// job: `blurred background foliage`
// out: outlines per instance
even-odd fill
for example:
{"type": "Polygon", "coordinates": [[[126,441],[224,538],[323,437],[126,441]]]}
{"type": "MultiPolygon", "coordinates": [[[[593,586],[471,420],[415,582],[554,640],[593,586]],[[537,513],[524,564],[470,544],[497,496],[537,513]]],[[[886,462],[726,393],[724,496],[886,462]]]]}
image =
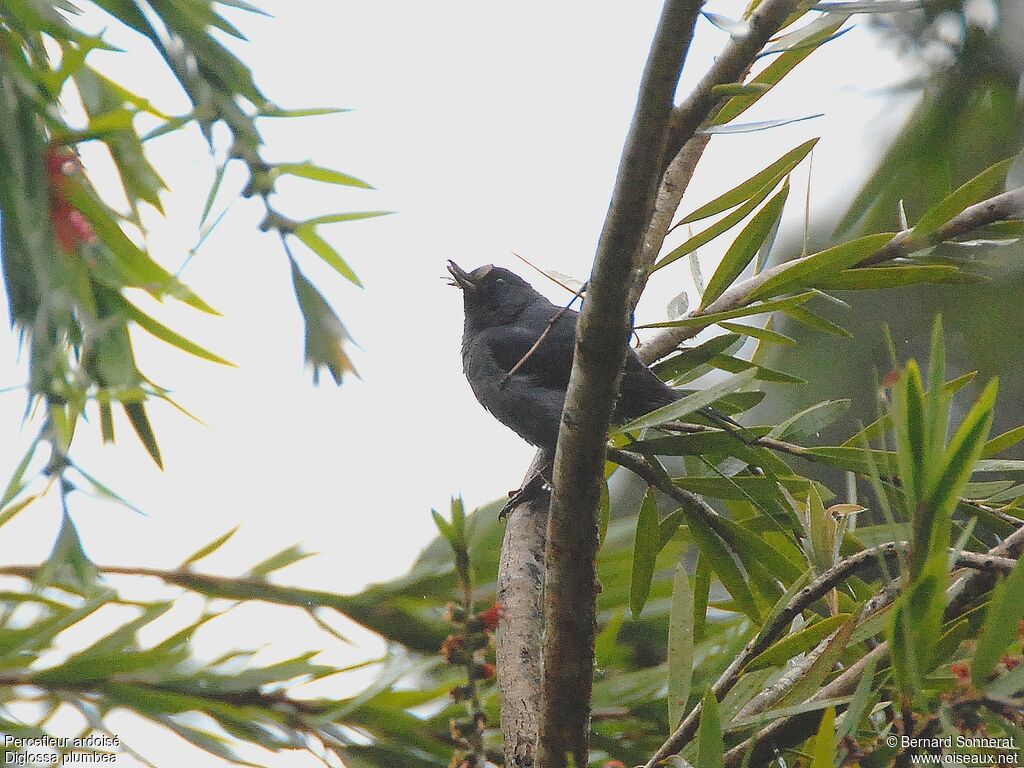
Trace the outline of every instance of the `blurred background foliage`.
{"type": "MultiPolygon", "coordinates": [[[[714,506],[699,514],[662,494],[608,506],[599,566],[601,582],[592,747],[596,764],[646,762],[684,715],[705,711],[682,754],[699,767],[725,764],[724,748],[769,725],[788,722],[798,731],[785,765],[888,765],[899,756],[883,742],[897,727],[1024,738],[1020,713],[1024,680],[1018,622],[1024,601],[1024,568],[986,552],[1021,529],[1022,464],[1011,460],[1021,441],[1020,247],[1011,236],[941,244],[908,262],[944,284],[844,292],[864,274],[835,264],[917,221],[966,181],[1021,150],[1024,9],[1014,0],[936,0],[895,15],[871,14],[869,23],[918,62],[921,75],[905,86],[923,94],[917,109],[873,175],[830,230],[810,233],[822,270],[791,277],[760,298],[786,303],[776,325],[736,323],[665,360],[658,372],[683,387],[716,370],[734,374],[712,393],[718,407],[743,417],[758,444],[748,445],[709,427],[687,434],[650,432],[617,439],[645,456],[668,455],[673,487],[699,493],[714,506]],[[955,543],[986,577],[961,599],[947,598],[949,546],[955,543]],[[862,671],[855,691],[814,699],[868,655],[890,646],[893,653],[862,671]],[[869,548],[902,543],[840,579],[834,572],[869,548]],[[811,582],[826,585],[781,626],[777,620],[811,582]],[[759,341],[753,362],[739,356],[744,337],[759,341]]],[[[28,401],[40,413],[41,433],[0,497],[0,526],[51,492],[64,501],[64,526],[47,563],[0,567],[9,587],[0,594],[0,732],[24,739],[51,736],[56,717],[77,712],[78,736],[114,735],[110,716],[126,712],[156,723],[229,764],[273,764],[273,753],[297,748],[351,768],[458,765],[470,768],[502,760],[492,656],[498,555],[503,531],[497,503],[467,515],[455,500],[449,516],[435,515],[441,534],[401,578],[348,596],[279,585],[274,574],[306,555],[292,546],[235,577],[207,576],[201,562],[232,539],[229,532],[169,571],[92,563],[83,551],[68,510],[76,489],[117,496],[72,459],[74,434],[90,411],[110,441],[118,405],[156,463],[162,459],[144,404],[168,394],[144,375],[130,345],[131,326],[215,363],[226,361],[143,313],[130,299],[139,292],[216,311],[147,254],[139,207],[159,207],[163,183],[145,158],[145,142],[191,126],[208,142],[214,125],[225,125],[233,141],[205,205],[204,228],[216,225],[223,165],[240,162],[249,172],[241,193],[265,206],[264,228],[279,238],[306,325],[306,359],[338,381],[352,371],[342,322],[301,270],[294,244],[357,284],[356,274],[319,232],[327,224],[381,215],[373,210],[300,219],[279,212],[273,186],[281,175],[362,188],[366,182],[307,161],[269,164],[261,159],[263,118],[314,117],[325,109],[281,110],[263,95],[245,64],[217,39],[239,34],[220,11],[258,9],[238,0],[95,0],[96,5],[155,45],[194,106],[190,114],[169,115],[90,68],[87,55],[106,43],[76,30],[71,1],[11,0],[0,11],[0,217],[5,279],[12,322],[29,350],[28,401]],[[319,664],[313,652],[270,665],[255,664],[249,648],[215,659],[198,659],[190,643],[200,627],[250,600],[268,604],[319,627],[321,645],[344,642],[330,622],[340,612],[389,641],[376,683],[346,699],[304,697],[302,685],[349,672],[319,664]],[[91,184],[73,149],[82,141],[103,142],[118,169],[128,209],[116,210],[91,184]],[[158,623],[172,602],[190,596],[205,606],[194,624],[169,628],[158,623]],[[97,615],[106,629],[77,650],[64,650],[64,633],[97,615]],[[40,477],[30,476],[37,449],[50,451],[40,477]],[[130,582],[159,583],[138,600],[130,582]],[[80,103],[81,121],[69,121],[65,101],[80,103]]],[[[787,201],[786,176],[806,153],[732,201],[749,215],[767,198],[708,291],[721,292],[771,249],[772,226],[787,201]]],[[[166,764],[140,744],[113,746],[144,764],[166,764]]],[[[1019,161],[1000,173],[1010,188],[1024,184],[1019,161]]],[[[798,255],[783,234],[774,259],[798,255]]],[[[990,185],[948,215],[993,192],[990,185]]]]}
{"type": "MultiPolygon", "coordinates": [[[[866,185],[855,193],[847,208],[833,211],[831,222],[819,222],[809,235],[818,246],[829,243],[836,234],[900,229],[901,207],[912,221],[958,185],[1000,160],[1020,154],[1024,138],[1024,5],[1013,0],[944,0],[924,4],[920,11],[869,17],[876,32],[914,64],[919,74],[906,82],[904,88],[922,95],[906,124],[880,158],[863,158],[875,169],[866,185]]],[[[853,415],[866,422],[875,418],[877,385],[891,365],[882,330],[889,327],[901,357],[923,355],[934,313],[942,313],[949,338],[950,367],[957,375],[976,370],[981,382],[998,373],[1002,376],[1003,405],[996,417],[996,429],[1003,430],[1024,420],[1024,346],[1016,342],[1024,333],[1024,318],[1018,308],[1024,300],[1024,248],[1018,241],[987,242],[981,237],[975,244],[939,246],[940,256],[966,264],[969,270],[989,276],[990,281],[951,288],[921,284],[896,292],[877,291],[860,294],[850,306],[830,309],[830,316],[848,328],[848,338],[821,337],[790,321],[784,329],[801,343],[797,347],[773,349],[772,363],[807,380],[807,386],[771,389],[760,414],[764,419],[829,398],[851,398],[853,415]]],[[[796,236],[786,246],[785,233],[780,251],[785,259],[797,253],[796,236]]],[[[1010,174],[1017,185],[1024,181],[1024,162],[1017,160],[1010,174]]]]}

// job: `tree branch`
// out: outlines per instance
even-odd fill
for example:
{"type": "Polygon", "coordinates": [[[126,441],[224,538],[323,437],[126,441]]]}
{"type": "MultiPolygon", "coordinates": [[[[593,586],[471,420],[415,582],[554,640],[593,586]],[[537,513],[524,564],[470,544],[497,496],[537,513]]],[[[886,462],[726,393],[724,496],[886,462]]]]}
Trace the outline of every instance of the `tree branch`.
{"type": "Polygon", "coordinates": [[[605,443],[615,398],[617,379],[623,367],[631,328],[628,298],[639,271],[639,260],[664,165],[674,95],[702,0],[666,0],[641,82],[640,92],[597,251],[585,302],[578,323],[575,353],[556,449],[547,540],[541,709],[536,758],[541,768],[564,768],[570,755],[580,767],[587,764],[594,651],[598,511],[605,443]]]}
{"type": "MultiPolygon", "coordinates": [[[[860,262],[857,267],[872,266],[908,256],[917,251],[963,235],[990,224],[1024,216],[1024,187],[1020,187],[971,206],[922,241],[913,239],[912,228],[898,233],[883,247],[860,262]]],[[[696,318],[745,306],[750,295],[770,278],[810,257],[804,257],[773,266],[752,277],[734,284],[710,305],[689,315],[689,319],[696,318]]],[[[640,347],[638,353],[647,365],[661,359],[676,349],[680,343],[697,335],[707,325],[671,328],[665,329],[640,347]]]]}
{"type": "MultiPolygon", "coordinates": [[[[956,611],[953,616],[961,615],[966,608],[967,602],[957,603],[965,591],[979,594],[991,588],[997,573],[1004,573],[1016,564],[1013,558],[1019,557],[1024,546],[1024,529],[1019,529],[986,553],[960,553],[956,566],[972,569],[972,574],[962,576],[945,591],[948,602],[947,620],[952,609],[956,611]]],[[[776,721],[732,749],[726,754],[726,767],[735,768],[743,764],[754,768],[767,764],[777,751],[802,742],[816,732],[822,711],[811,711],[776,721]],[[748,760],[748,752],[753,752],[748,760]]],[[[889,641],[883,641],[853,665],[810,697],[810,701],[822,701],[849,695],[856,687],[870,663],[885,661],[889,655],[889,641]]]]}
{"type": "MultiPolygon", "coordinates": [[[[532,768],[539,721],[541,680],[541,645],[543,609],[544,563],[549,494],[544,493],[534,496],[518,506],[508,519],[499,562],[497,581],[497,599],[502,608],[502,618],[495,638],[501,727],[503,734],[505,765],[509,768],[532,768]]],[[[527,473],[524,484],[530,481],[547,463],[545,452],[539,451],[527,473]]]]}

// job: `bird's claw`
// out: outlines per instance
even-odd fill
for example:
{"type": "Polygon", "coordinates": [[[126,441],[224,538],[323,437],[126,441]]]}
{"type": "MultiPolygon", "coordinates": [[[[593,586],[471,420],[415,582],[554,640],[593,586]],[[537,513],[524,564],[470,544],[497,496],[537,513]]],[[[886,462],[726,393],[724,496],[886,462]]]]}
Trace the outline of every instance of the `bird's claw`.
{"type": "Polygon", "coordinates": [[[498,514],[499,520],[504,520],[519,506],[528,501],[536,499],[542,494],[551,492],[551,484],[539,473],[531,478],[520,488],[508,492],[509,500],[498,514]]]}

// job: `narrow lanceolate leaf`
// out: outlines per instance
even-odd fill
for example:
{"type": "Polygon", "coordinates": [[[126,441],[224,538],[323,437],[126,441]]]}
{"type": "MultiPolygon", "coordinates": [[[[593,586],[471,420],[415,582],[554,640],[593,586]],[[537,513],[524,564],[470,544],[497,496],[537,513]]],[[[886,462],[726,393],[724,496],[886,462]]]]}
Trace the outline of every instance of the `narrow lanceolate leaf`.
{"type": "Polygon", "coordinates": [[[814,746],[810,768],[833,768],[834,761],[837,751],[835,728],[836,722],[835,708],[829,707],[824,713],[817,733],[814,739],[814,746]]]}
{"type": "Polygon", "coordinates": [[[963,284],[983,282],[986,277],[966,272],[954,266],[948,265],[923,265],[913,266],[867,267],[848,269],[816,281],[816,286],[826,290],[863,290],[886,289],[926,283],[941,284],[963,284]]]}
{"type": "Polygon", "coordinates": [[[794,261],[791,265],[769,278],[750,294],[749,300],[769,298],[777,295],[795,290],[818,285],[819,281],[836,274],[856,264],[876,252],[890,241],[894,235],[890,233],[880,233],[859,238],[794,261]]]}
{"type": "Polygon", "coordinates": [[[142,328],[154,336],[177,348],[203,359],[223,365],[234,366],[233,363],[209,351],[165,326],[143,312],[137,307],[118,295],[118,300],[124,314],[142,328]]]}
{"type": "Polygon", "coordinates": [[[782,312],[788,317],[814,330],[851,339],[853,334],[841,326],[804,307],[797,306],[783,309],[782,312]]]}
{"type": "Polygon", "coordinates": [[[698,755],[695,768],[720,768],[724,763],[724,742],[718,702],[715,695],[709,687],[704,696],[702,705],[700,722],[697,735],[698,755]]]}
{"type": "Polygon", "coordinates": [[[339,185],[357,187],[367,189],[374,189],[371,185],[357,178],[344,173],[305,162],[307,163],[284,163],[276,165],[272,170],[272,175],[291,175],[321,182],[339,185]]]}
{"type": "Polygon", "coordinates": [[[734,97],[723,106],[715,116],[713,121],[716,126],[730,122],[748,109],[776,85],[815,50],[817,46],[831,39],[842,26],[846,19],[841,17],[839,20],[820,29],[813,35],[802,41],[801,45],[782,54],[750,82],[768,87],[759,92],[734,97]]]}
{"type": "Polygon", "coordinates": [[[348,264],[344,261],[333,247],[317,233],[315,227],[307,225],[301,225],[295,229],[294,233],[301,241],[341,275],[356,285],[362,287],[362,284],[358,277],[348,264]]]}
{"type": "Polygon", "coordinates": [[[823,112],[792,118],[783,118],[764,121],[758,121],[746,123],[732,123],[724,125],[714,125],[701,129],[700,133],[712,135],[719,134],[727,135],[757,132],[771,129],[795,123],[819,118],[824,116],[823,112]]]}
{"type": "Polygon", "coordinates": [[[772,186],[784,177],[798,165],[814,147],[819,139],[813,139],[798,146],[753,176],[727,192],[684,217],[678,224],[684,224],[699,220],[728,210],[753,197],[767,186],[772,186]]]}
{"type": "Polygon", "coordinates": [[[694,327],[704,327],[726,320],[778,311],[786,311],[797,307],[817,294],[809,291],[797,295],[775,300],[752,304],[732,310],[696,315],[678,320],[661,322],[642,325],[637,328],[694,327]]]}
{"type": "Polygon", "coordinates": [[[310,557],[313,553],[305,551],[298,545],[293,545],[252,566],[249,570],[249,575],[259,578],[264,578],[273,572],[310,557]]]}
{"type": "Polygon", "coordinates": [[[832,401],[826,401],[810,407],[794,415],[772,430],[772,436],[783,439],[798,440],[817,435],[823,429],[830,425],[846,413],[851,404],[851,400],[844,399],[832,401]]]}
{"type": "Polygon", "coordinates": [[[989,440],[984,447],[982,454],[982,458],[989,458],[993,457],[1024,440],[1024,426],[1020,426],[1003,433],[989,440]]]}
{"type": "Polygon", "coordinates": [[[1024,618],[1024,560],[1019,560],[1011,573],[993,592],[981,630],[971,669],[973,681],[976,687],[982,688],[999,661],[1003,650],[1018,637],[1020,619],[1024,618]]]}
{"type": "Polygon", "coordinates": [[[649,488],[640,507],[635,534],[630,596],[630,609],[634,618],[639,616],[645,604],[649,594],[655,566],[655,561],[660,548],[659,524],[656,493],[649,488]]]}
{"type": "Polygon", "coordinates": [[[790,337],[776,331],[770,328],[729,322],[721,322],[717,324],[724,329],[736,334],[745,335],[766,342],[787,346],[795,345],[796,341],[790,337]]]}
{"type": "Polygon", "coordinates": [[[916,503],[925,498],[926,447],[925,430],[925,398],[923,382],[916,361],[910,360],[901,378],[893,387],[893,413],[895,421],[896,443],[901,480],[908,496],[908,506],[916,514],[923,514],[916,503]]]}
{"type": "Polygon", "coordinates": [[[756,623],[760,624],[761,617],[746,578],[734,561],[731,552],[719,535],[702,519],[692,514],[687,514],[686,518],[689,526],[691,536],[699,547],[702,559],[706,559],[707,563],[734,600],[738,608],[752,618],[756,623]]]}
{"type": "Polygon", "coordinates": [[[686,396],[675,402],[651,412],[625,425],[617,430],[616,434],[639,431],[641,429],[654,426],[678,419],[713,403],[723,396],[738,390],[753,380],[758,372],[752,368],[727,378],[702,390],[686,396]]]}
{"type": "Polygon", "coordinates": [[[717,221],[706,229],[693,236],[661,258],[653,267],[652,272],[656,271],[672,263],[685,256],[693,254],[701,247],[723,234],[748,216],[765,200],[775,187],[777,180],[771,182],[756,193],[742,205],[717,221]]]}
{"type": "Polygon", "coordinates": [[[708,283],[702,298],[701,309],[705,307],[720,296],[740,276],[756,255],[782,215],[790,189],[788,179],[780,191],[758,212],[744,228],[725,254],[708,283]]]}
{"type": "Polygon", "coordinates": [[[872,697],[872,687],[877,661],[873,659],[864,671],[842,720],[836,735],[837,742],[841,742],[847,737],[854,734],[866,712],[872,697]]]}
{"type": "Polygon", "coordinates": [[[181,567],[185,568],[203,559],[216,551],[224,545],[237,531],[240,526],[236,526],[199,549],[182,562],[181,567]]]}
{"type": "Polygon", "coordinates": [[[857,623],[856,613],[844,624],[837,631],[824,650],[815,660],[792,688],[774,705],[779,708],[794,705],[803,701],[820,687],[833,671],[836,663],[848,644],[853,631],[857,623]]]}
{"type": "Polygon", "coordinates": [[[673,584],[672,600],[669,616],[668,639],[668,691],[667,695],[669,731],[673,731],[679,724],[686,712],[686,706],[692,682],[694,647],[694,618],[693,613],[694,601],[686,571],[680,563],[676,568],[673,584]]]}
{"type": "Polygon", "coordinates": [[[965,417],[951,440],[946,452],[943,469],[929,490],[929,507],[936,518],[942,520],[952,514],[962,491],[970,477],[985,445],[992,422],[995,402],[998,389],[998,379],[992,379],[965,417]]]}
{"type": "Polygon", "coordinates": [[[987,198],[1004,180],[1013,159],[1009,159],[997,163],[979,174],[932,207],[923,215],[914,228],[912,235],[915,239],[925,237],[934,232],[968,207],[987,198]]]}
{"type": "Polygon", "coordinates": [[[317,226],[321,224],[338,223],[366,219],[390,215],[394,212],[388,211],[363,211],[361,212],[355,212],[328,214],[311,218],[302,222],[302,225],[317,226]]]}
{"type": "Polygon", "coordinates": [[[748,663],[744,670],[748,671],[773,666],[781,666],[798,655],[809,651],[834,632],[851,617],[849,613],[843,613],[823,619],[807,626],[775,643],[748,663]]]}

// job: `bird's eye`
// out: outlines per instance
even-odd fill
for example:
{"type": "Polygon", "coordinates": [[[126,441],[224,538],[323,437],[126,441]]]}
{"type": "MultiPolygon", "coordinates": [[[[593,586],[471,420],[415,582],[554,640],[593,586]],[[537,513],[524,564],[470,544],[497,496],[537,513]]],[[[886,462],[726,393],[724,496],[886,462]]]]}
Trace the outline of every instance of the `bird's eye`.
{"type": "Polygon", "coordinates": [[[504,279],[499,277],[494,282],[498,285],[503,285],[505,281],[504,280],[504,279]]]}

